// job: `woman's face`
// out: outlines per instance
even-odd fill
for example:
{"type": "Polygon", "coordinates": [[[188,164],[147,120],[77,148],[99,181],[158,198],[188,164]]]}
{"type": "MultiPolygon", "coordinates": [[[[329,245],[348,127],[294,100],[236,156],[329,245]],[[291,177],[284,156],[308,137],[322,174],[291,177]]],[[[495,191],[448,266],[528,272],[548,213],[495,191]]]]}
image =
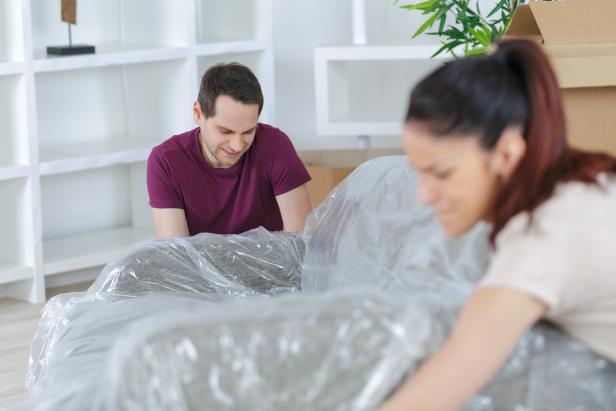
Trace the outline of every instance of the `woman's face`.
{"type": "Polygon", "coordinates": [[[480,147],[478,138],[472,136],[436,137],[432,135],[427,127],[420,122],[410,121],[405,128],[403,142],[411,164],[416,170],[419,176],[417,197],[419,202],[431,206],[439,222],[449,237],[456,237],[467,231],[480,220],[490,220],[496,196],[500,186],[500,171],[494,167],[497,154],[480,147]]]}

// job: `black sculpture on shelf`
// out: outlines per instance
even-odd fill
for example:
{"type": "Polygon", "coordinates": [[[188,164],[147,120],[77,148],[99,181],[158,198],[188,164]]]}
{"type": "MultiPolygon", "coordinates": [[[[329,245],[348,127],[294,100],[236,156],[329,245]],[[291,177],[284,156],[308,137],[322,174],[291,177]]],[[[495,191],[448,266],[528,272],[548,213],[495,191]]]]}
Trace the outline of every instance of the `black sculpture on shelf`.
{"type": "Polygon", "coordinates": [[[72,43],[72,36],[71,29],[72,25],[76,24],[76,0],[62,0],[61,5],[61,19],[68,24],[68,33],[69,41],[68,45],[56,46],[47,46],[47,55],[53,55],[66,56],[84,54],[91,54],[95,53],[95,46],[91,45],[75,44],[72,43]]]}

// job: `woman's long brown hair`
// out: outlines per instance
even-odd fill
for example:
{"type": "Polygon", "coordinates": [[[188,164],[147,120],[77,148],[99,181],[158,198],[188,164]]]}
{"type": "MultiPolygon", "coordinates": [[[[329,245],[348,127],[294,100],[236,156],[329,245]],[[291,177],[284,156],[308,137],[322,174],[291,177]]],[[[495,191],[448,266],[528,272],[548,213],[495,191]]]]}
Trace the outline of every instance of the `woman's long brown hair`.
{"type": "Polygon", "coordinates": [[[465,58],[448,63],[430,74],[417,85],[411,95],[406,121],[420,121],[428,125],[434,135],[446,138],[457,138],[461,136],[477,136],[483,149],[489,150],[494,147],[507,126],[522,126],[527,148],[524,156],[497,196],[490,241],[494,244],[496,237],[512,217],[521,212],[532,212],[552,195],[558,182],[579,181],[596,185],[598,174],[605,171],[616,172],[616,158],[603,153],[589,153],[570,148],[567,143],[566,123],[561,93],[553,70],[547,57],[539,45],[529,40],[513,39],[499,42],[496,52],[486,56],[465,58]]]}

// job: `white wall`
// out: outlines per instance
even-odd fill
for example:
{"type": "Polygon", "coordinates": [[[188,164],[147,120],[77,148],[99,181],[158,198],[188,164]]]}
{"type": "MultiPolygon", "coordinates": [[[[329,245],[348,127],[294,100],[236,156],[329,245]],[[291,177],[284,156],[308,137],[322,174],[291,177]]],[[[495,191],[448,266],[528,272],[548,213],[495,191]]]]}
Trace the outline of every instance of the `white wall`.
{"type": "MultiPolygon", "coordinates": [[[[274,0],[274,25],[273,30],[275,67],[276,109],[276,125],[290,135],[297,149],[351,148],[356,146],[356,137],[318,136],[316,130],[313,53],[315,47],[352,45],[352,19],[351,0],[313,0],[309,1],[285,0],[274,0]]],[[[394,0],[366,0],[367,34],[368,44],[418,44],[439,43],[438,38],[425,35],[411,41],[411,35],[425,19],[419,12],[407,12],[394,5],[394,0]]],[[[400,147],[399,136],[371,137],[371,144],[375,147],[400,147]]]]}
{"type": "Polygon", "coordinates": [[[276,125],[287,133],[292,139],[297,149],[337,147],[353,144],[353,138],[333,139],[316,135],[316,125],[313,56],[313,48],[320,46],[334,46],[352,44],[352,33],[350,0],[320,0],[302,1],[274,0],[274,17],[273,38],[274,44],[276,103],[276,125]]]}

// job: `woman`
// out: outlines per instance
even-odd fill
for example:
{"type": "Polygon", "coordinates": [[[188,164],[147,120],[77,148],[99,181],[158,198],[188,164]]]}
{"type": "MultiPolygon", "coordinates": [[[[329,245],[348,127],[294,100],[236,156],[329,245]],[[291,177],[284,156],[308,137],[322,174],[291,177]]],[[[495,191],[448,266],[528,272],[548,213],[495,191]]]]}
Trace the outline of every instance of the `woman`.
{"type": "Polygon", "coordinates": [[[520,336],[542,318],[554,323],[571,336],[585,343],[598,353],[616,362],[616,159],[604,154],[583,153],[567,147],[563,106],[556,78],[547,58],[538,45],[527,40],[508,40],[500,43],[495,51],[484,57],[462,59],[447,64],[426,77],[412,92],[403,140],[409,159],[419,175],[418,197],[420,201],[431,205],[440,223],[449,236],[457,237],[482,219],[492,223],[491,240],[496,252],[486,275],[465,305],[449,339],[379,411],[457,410],[489,381],[510,354],[520,336]]]}

